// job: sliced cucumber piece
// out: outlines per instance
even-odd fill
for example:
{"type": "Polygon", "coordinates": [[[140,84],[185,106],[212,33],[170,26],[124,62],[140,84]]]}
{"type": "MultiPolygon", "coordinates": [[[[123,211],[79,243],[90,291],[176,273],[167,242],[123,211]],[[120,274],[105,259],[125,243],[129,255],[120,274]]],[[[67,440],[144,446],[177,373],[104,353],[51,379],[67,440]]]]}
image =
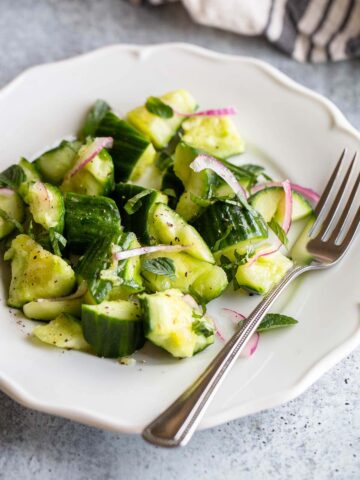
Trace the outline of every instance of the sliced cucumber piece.
{"type": "MultiPolygon", "coordinates": [[[[9,217],[20,223],[24,220],[24,204],[20,196],[14,191],[13,192],[7,191],[4,193],[0,188],[0,209],[4,211],[9,217]]],[[[9,221],[4,218],[0,217],[0,239],[3,238],[12,232],[15,228],[15,224],[9,221]]]]}
{"type": "MultiPolygon", "coordinates": [[[[239,266],[236,275],[236,280],[239,286],[246,290],[257,294],[264,295],[269,292],[270,289],[280,281],[285,274],[292,266],[294,263],[280,252],[278,251],[274,253],[266,256],[259,257],[252,265],[247,264],[239,266]]],[[[268,246],[265,245],[260,248],[265,248],[268,246]]]]}
{"type": "Polygon", "coordinates": [[[118,117],[113,112],[108,112],[104,117],[96,131],[97,136],[110,136],[115,140],[111,151],[115,169],[115,178],[116,182],[121,181],[135,181],[143,174],[147,167],[153,164],[156,158],[156,152],[151,142],[131,125],[118,117]]]}
{"type": "Polygon", "coordinates": [[[63,232],[64,226],[65,207],[62,193],[58,188],[48,183],[44,183],[37,181],[29,184],[28,191],[26,198],[31,213],[35,221],[48,231],[51,227],[59,233],[63,232]]]}
{"type": "Polygon", "coordinates": [[[158,252],[158,253],[144,256],[143,260],[159,258],[165,257],[172,260],[175,268],[175,278],[167,276],[155,274],[143,269],[142,273],[147,289],[153,292],[166,290],[170,288],[176,288],[180,290],[184,293],[191,293],[202,303],[207,303],[220,295],[224,291],[228,284],[226,275],[222,268],[204,261],[195,258],[185,253],[158,252]]]}
{"type": "Polygon", "coordinates": [[[194,222],[194,226],[214,252],[232,249],[233,250],[238,249],[250,241],[255,242],[261,239],[267,238],[268,230],[266,223],[261,216],[255,216],[251,211],[244,209],[241,205],[219,201],[206,208],[199,218],[194,222]]]}
{"type": "Polygon", "coordinates": [[[201,260],[211,263],[215,263],[214,258],[208,246],[195,228],[188,224],[184,219],[165,204],[159,203],[154,206],[152,217],[149,220],[149,224],[148,228],[153,245],[160,243],[171,245],[180,245],[189,246],[186,252],[190,255],[201,260]]]}
{"type": "Polygon", "coordinates": [[[119,300],[117,301],[108,301],[96,306],[82,305],[82,326],[85,339],[93,348],[98,356],[113,358],[127,356],[143,346],[144,342],[143,323],[141,314],[138,305],[132,302],[119,300]]]}
{"type": "Polygon", "coordinates": [[[45,321],[53,320],[62,313],[69,314],[80,318],[81,313],[81,306],[84,300],[82,296],[78,298],[60,299],[40,299],[27,303],[23,307],[23,311],[26,316],[31,319],[45,321]]]}
{"type": "Polygon", "coordinates": [[[8,305],[15,307],[21,307],[26,303],[30,302],[39,298],[49,298],[62,297],[71,293],[75,286],[75,274],[71,267],[61,258],[47,251],[27,235],[20,234],[12,241],[10,249],[4,255],[4,260],[11,260],[12,277],[9,290],[8,305]]]}
{"type": "Polygon", "coordinates": [[[158,203],[167,203],[168,197],[160,191],[146,188],[132,184],[119,182],[116,186],[113,197],[117,205],[121,212],[122,220],[127,230],[135,232],[139,239],[145,243],[150,243],[149,222],[149,218],[152,218],[154,206],[158,203]],[[132,201],[133,205],[130,211],[128,207],[132,201]]]}
{"type": "Polygon", "coordinates": [[[151,342],[167,351],[176,358],[182,358],[191,357],[195,354],[201,351],[214,342],[214,337],[215,329],[213,323],[209,317],[201,316],[201,310],[196,306],[196,302],[190,297],[191,302],[186,298],[180,290],[175,289],[171,289],[166,291],[153,294],[143,294],[139,296],[141,307],[143,313],[145,325],[145,335],[151,342]]]}
{"type": "Polygon", "coordinates": [[[20,185],[17,191],[22,198],[26,201],[26,198],[29,184],[33,182],[40,181],[41,179],[40,175],[34,163],[30,163],[29,161],[24,158],[20,158],[19,165],[22,169],[25,175],[25,179],[20,185]]]}
{"type": "MultiPolygon", "coordinates": [[[[121,285],[114,285],[109,294],[108,300],[127,299],[132,294],[140,292],[144,290],[141,272],[141,260],[139,256],[135,256],[125,260],[119,261],[117,264],[116,271],[118,276],[121,280],[121,285]]],[[[141,246],[134,233],[123,233],[119,244],[122,250],[138,248],[141,246]]],[[[104,272],[102,272],[103,279],[105,277],[104,272]]]]}
{"type": "Polygon", "coordinates": [[[44,153],[34,161],[34,164],[44,180],[56,185],[60,185],[65,175],[74,164],[77,153],[81,146],[81,142],[77,141],[69,141],[63,140],[60,145],[44,153]]]}
{"type": "Polygon", "coordinates": [[[82,164],[87,158],[92,145],[93,140],[89,139],[87,143],[81,147],[77,154],[73,168],[65,176],[60,188],[64,193],[69,192],[90,195],[107,195],[114,189],[114,165],[111,156],[105,148],[82,168],[75,173],[70,173],[76,171],[76,166],[82,164]]]}
{"type": "Polygon", "coordinates": [[[66,313],[63,313],[45,325],[38,325],[33,329],[32,334],[41,341],[50,345],[61,348],[85,351],[89,351],[89,345],[84,338],[81,323],[74,317],[66,313]]]}
{"type": "MultiPolygon", "coordinates": [[[[140,106],[129,112],[127,116],[130,123],[152,141],[157,148],[162,148],[166,146],[182,124],[184,117],[175,114],[170,118],[163,118],[153,114],[148,111],[145,106],[140,106]]],[[[193,97],[185,90],[179,90],[171,92],[159,97],[162,102],[170,106],[175,110],[182,113],[192,113],[195,109],[197,105],[193,97]]]]}
{"type": "MultiPolygon", "coordinates": [[[[264,218],[267,223],[274,217],[280,221],[281,221],[281,216],[282,204],[284,201],[285,195],[282,187],[268,187],[255,193],[249,198],[249,202],[264,218]]],[[[293,202],[292,209],[292,221],[296,221],[304,218],[310,215],[313,211],[311,204],[303,196],[294,190],[292,193],[293,202]]]]}
{"type": "Polygon", "coordinates": [[[183,122],[182,127],[184,131],[182,138],[183,142],[193,147],[218,158],[224,159],[243,152],[245,148],[244,141],[239,135],[236,127],[233,121],[227,116],[218,116],[212,117],[201,116],[189,118],[183,122]]]}
{"type": "Polygon", "coordinates": [[[295,263],[304,264],[310,264],[313,258],[306,248],[307,244],[310,240],[309,233],[314,223],[316,218],[314,214],[312,214],[301,233],[295,242],[291,250],[290,254],[295,263]]]}
{"type": "Polygon", "coordinates": [[[120,234],[108,234],[95,239],[81,259],[76,267],[76,271],[79,283],[85,281],[87,286],[87,291],[85,295],[85,303],[98,304],[105,300],[114,286],[120,285],[122,283],[117,274],[116,264],[114,264],[113,255],[113,248],[120,240],[120,234]]]}
{"type": "Polygon", "coordinates": [[[99,196],[91,196],[72,193],[68,193],[65,197],[65,227],[67,240],[70,246],[77,251],[83,252],[87,246],[88,246],[97,238],[104,235],[120,233],[122,230],[119,211],[114,201],[110,198],[99,196]]]}

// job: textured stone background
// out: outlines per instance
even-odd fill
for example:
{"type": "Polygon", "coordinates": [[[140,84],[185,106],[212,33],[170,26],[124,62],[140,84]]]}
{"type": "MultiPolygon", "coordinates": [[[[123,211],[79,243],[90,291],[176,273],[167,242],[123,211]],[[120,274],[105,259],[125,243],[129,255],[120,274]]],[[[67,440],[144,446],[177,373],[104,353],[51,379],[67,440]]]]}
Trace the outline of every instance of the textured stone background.
{"type": "MultiPolygon", "coordinates": [[[[329,372],[301,397],[281,407],[229,423],[220,427],[198,433],[187,448],[174,451],[162,450],[145,444],[139,437],[106,432],[22,408],[4,395],[0,394],[0,480],[54,479],[85,480],[91,479],[202,480],[312,479],[319,480],[331,479],[354,480],[360,478],[360,425],[359,376],[360,354],[359,349],[329,372]]],[[[360,129],[360,61],[328,65],[300,65],[285,57],[260,39],[246,39],[227,33],[194,25],[179,5],[174,4],[159,8],[136,8],[120,0],[0,0],[0,86],[4,85],[27,67],[72,56],[105,45],[122,42],[145,44],[173,41],[186,41],[224,52],[248,55],[267,60],[299,82],[325,95],[335,102],[356,127],[360,129]]]]}

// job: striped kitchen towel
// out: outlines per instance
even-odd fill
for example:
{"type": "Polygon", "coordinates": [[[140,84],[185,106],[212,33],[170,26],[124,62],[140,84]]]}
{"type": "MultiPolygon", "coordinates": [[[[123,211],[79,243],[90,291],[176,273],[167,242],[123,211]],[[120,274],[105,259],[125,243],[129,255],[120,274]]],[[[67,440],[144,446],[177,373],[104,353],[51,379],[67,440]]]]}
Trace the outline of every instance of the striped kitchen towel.
{"type": "MultiPolygon", "coordinates": [[[[360,57],[360,0],[191,0],[181,0],[194,20],[199,23],[225,29],[245,35],[265,35],[267,39],[299,61],[322,62],[328,60],[340,60],[353,57],[360,57]]],[[[136,4],[146,2],[155,5],[178,0],[130,0],[136,4]]]]}

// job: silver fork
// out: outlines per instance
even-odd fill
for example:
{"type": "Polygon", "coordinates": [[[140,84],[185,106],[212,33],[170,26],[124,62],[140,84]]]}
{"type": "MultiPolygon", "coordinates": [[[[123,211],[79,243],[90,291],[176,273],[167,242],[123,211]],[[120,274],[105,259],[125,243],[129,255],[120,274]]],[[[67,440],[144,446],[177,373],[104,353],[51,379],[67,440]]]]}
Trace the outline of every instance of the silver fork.
{"type": "Polygon", "coordinates": [[[341,179],[340,171],[344,162],[345,154],[344,150],[328,182],[315,210],[316,219],[309,233],[309,240],[306,248],[312,259],[310,263],[305,265],[295,264],[287,273],[279,284],[272,289],[266,297],[261,301],[235,334],[230,339],[202,374],[184,393],[159,416],[145,428],[142,434],[143,438],[153,444],[165,447],[175,447],[185,445],[191,438],[195,430],[221,383],[230,370],[238,356],[272,304],[289,283],[301,274],[307,271],[327,268],[333,266],[343,258],[355,236],[360,223],[360,206],[346,229],[346,223],[349,219],[350,211],[354,204],[360,182],[360,172],[354,182],[350,181],[351,173],[355,165],[356,153],[342,178],[339,188],[334,193],[334,184],[341,179]],[[345,204],[345,192],[350,187],[353,182],[353,186],[345,204]],[[336,214],[341,208],[343,212],[338,219],[336,214]],[[335,199],[331,200],[335,193],[335,199]]]}

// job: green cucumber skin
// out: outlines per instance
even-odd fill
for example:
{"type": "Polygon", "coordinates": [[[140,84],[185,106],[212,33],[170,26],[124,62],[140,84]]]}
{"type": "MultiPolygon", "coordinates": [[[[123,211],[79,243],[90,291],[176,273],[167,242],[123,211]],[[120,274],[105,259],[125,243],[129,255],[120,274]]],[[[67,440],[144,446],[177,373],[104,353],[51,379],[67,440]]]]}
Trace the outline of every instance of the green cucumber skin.
{"type": "Polygon", "coordinates": [[[184,191],[184,187],[181,181],[175,174],[173,166],[170,166],[166,171],[163,177],[162,181],[161,190],[170,189],[174,190],[177,198],[169,196],[169,205],[172,209],[176,208],[177,201],[184,191]]]}
{"type": "Polygon", "coordinates": [[[111,112],[107,112],[96,130],[96,136],[111,136],[114,140],[113,146],[111,152],[115,170],[115,181],[118,182],[122,180],[125,181],[129,178],[139,159],[151,142],[130,124],[121,119],[111,112]]]}
{"type": "Polygon", "coordinates": [[[68,193],[65,197],[65,224],[66,236],[70,247],[77,251],[83,252],[96,238],[103,235],[120,233],[122,229],[120,221],[120,215],[116,204],[112,199],[100,196],[91,196],[72,193],[68,193]]]}
{"type": "Polygon", "coordinates": [[[33,162],[39,172],[44,180],[56,185],[60,185],[66,173],[72,166],[78,151],[81,146],[81,142],[77,141],[70,142],[65,140],[56,147],[44,153],[33,162]]]}
{"type": "Polygon", "coordinates": [[[130,355],[143,346],[145,342],[143,321],[139,320],[123,320],[111,317],[101,314],[97,314],[83,304],[82,311],[82,327],[85,340],[91,345],[97,355],[103,357],[114,358],[126,356],[130,355]]]}
{"type": "Polygon", "coordinates": [[[122,221],[126,230],[134,232],[141,242],[146,244],[150,243],[152,239],[148,229],[149,225],[149,213],[152,206],[161,201],[163,201],[162,197],[166,198],[166,196],[155,190],[148,195],[143,197],[141,200],[142,205],[136,212],[130,215],[123,209],[128,200],[144,190],[144,187],[132,184],[128,184],[119,182],[116,186],[112,196],[121,212],[122,221]]]}
{"type": "Polygon", "coordinates": [[[254,217],[251,212],[246,210],[240,206],[219,201],[214,204],[206,208],[199,218],[193,224],[208,245],[213,251],[216,244],[216,251],[221,250],[225,248],[247,240],[262,238],[267,238],[268,234],[267,226],[265,222],[260,216],[254,217]],[[229,227],[233,228],[223,241],[217,242],[225,236],[229,227]]]}
{"type": "Polygon", "coordinates": [[[108,296],[113,287],[113,283],[109,280],[103,279],[101,277],[101,272],[109,268],[112,258],[112,245],[119,243],[120,235],[116,234],[108,234],[94,241],[85,254],[79,262],[75,270],[80,284],[85,279],[88,290],[85,296],[87,303],[98,304],[105,300],[108,296]]]}

